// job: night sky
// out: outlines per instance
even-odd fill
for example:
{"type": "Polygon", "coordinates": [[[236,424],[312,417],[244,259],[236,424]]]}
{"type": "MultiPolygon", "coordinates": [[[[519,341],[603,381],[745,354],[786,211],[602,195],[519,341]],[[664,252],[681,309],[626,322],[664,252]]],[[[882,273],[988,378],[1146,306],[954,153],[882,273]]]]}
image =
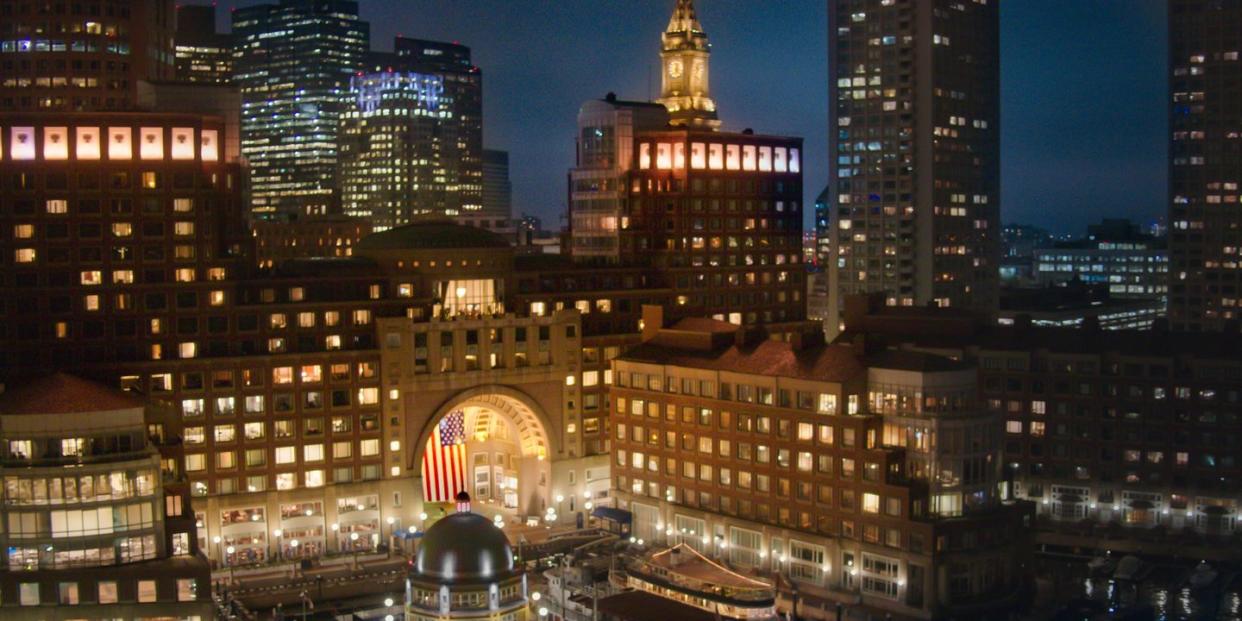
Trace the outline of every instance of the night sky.
{"type": "MultiPolygon", "coordinates": [[[[1166,39],[1163,0],[1002,0],[1002,221],[1039,224],[1069,234],[1104,216],[1126,216],[1146,222],[1164,214],[1166,165],[1165,71],[1166,39]]],[[[486,146],[510,151],[515,212],[542,216],[552,229],[565,209],[566,170],[573,165],[577,109],[583,101],[614,91],[623,98],[644,99],[659,93],[659,35],[666,25],[674,0],[360,0],[362,18],[370,22],[373,49],[390,49],[394,35],[454,41],[470,46],[484,76],[486,146]]],[[[700,18],[713,43],[712,91],[727,129],[753,128],[758,132],[805,137],[805,197],[808,207],[828,180],[827,13],[825,0],[698,0],[700,18]]],[[[264,3],[255,1],[220,2],[223,7],[264,3]]]]}

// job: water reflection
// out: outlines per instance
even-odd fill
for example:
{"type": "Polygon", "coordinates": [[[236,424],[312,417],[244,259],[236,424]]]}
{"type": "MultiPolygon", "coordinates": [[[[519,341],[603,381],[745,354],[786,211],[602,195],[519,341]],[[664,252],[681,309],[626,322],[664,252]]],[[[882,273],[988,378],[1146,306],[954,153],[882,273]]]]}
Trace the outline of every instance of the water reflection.
{"type": "Polygon", "coordinates": [[[1092,572],[1083,566],[1076,573],[1081,577],[1070,585],[1075,592],[1057,594],[1067,600],[1083,599],[1098,603],[1099,609],[1108,611],[1113,616],[1100,618],[1121,618],[1123,614],[1146,610],[1156,619],[1162,621],[1242,621],[1242,571],[1235,569],[1220,570],[1217,578],[1208,583],[1191,580],[1195,568],[1179,566],[1154,566],[1136,580],[1119,580],[1105,571],[1092,572]]]}

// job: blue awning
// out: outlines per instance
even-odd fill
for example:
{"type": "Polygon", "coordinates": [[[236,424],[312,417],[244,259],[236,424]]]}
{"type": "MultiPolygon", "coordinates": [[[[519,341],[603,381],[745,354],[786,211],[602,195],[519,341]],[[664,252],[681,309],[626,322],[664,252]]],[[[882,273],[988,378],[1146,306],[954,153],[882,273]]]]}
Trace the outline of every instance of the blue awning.
{"type": "Polygon", "coordinates": [[[592,515],[594,517],[604,519],[620,523],[631,523],[632,519],[632,515],[630,511],[612,507],[605,507],[601,506],[593,508],[592,515]]]}

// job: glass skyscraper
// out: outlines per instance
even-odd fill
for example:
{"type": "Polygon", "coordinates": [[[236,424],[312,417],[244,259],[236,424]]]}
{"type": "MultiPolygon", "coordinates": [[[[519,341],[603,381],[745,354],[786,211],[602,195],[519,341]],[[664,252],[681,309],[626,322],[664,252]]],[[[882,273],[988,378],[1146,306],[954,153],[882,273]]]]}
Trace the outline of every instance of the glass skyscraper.
{"type": "Polygon", "coordinates": [[[253,215],[268,219],[297,214],[321,214],[336,210],[337,132],[352,76],[361,69],[369,46],[369,25],[358,17],[358,2],[347,0],[282,0],[278,3],[240,8],[233,12],[233,31],[236,48],[234,81],[243,95],[242,152],[250,167],[250,198],[253,215]]]}
{"type": "Polygon", "coordinates": [[[436,217],[462,220],[481,217],[483,205],[482,138],[482,74],[471,62],[470,49],[461,45],[397,37],[393,51],[369,54],[366,71],[354,77],[349,86],[349,101],[340,123],[340,169],[343,213],[368,219],[377,231],[405,224],[419,218],[436,217]]]}

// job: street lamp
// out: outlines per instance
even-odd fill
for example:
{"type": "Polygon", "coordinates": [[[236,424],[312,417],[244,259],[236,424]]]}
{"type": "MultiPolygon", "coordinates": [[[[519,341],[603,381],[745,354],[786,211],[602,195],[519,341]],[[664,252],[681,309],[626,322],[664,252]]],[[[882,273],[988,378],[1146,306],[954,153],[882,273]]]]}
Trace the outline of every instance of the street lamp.
{"type": "Polygon", "coordinates": [[[276,539],[276,542],[279,560],[284,560],[285,556],[283,547],[281,539],[283,532],[280,528],[273,530],[273,534],[276,539]]]}
{"type": "Polygon", "coordinates": [[[299,547],[300,543],[298,539],[292,539],[290,542],[290,552],[295,560],[298,558],[298,552],[297,548],[299,547]]]}
{"type": "Polygon", "coordinates": [[[339,523],[333,523],[330,527],[334,534],[333,538],[337,541],[338,553],[340,550],[339,528],[340,529],[339,523]]]}
{"type": "MultiPolygon", "coordinates": [[[[217,557],[222,557],[220,546],[221,542],[221,537],[218,535],[212,538],[212,543],[216,546],[217,550],[217,557]]],[[[220,558],[220,560],[223,564],[223,558],[220,558]]]]}
{"type": "Polygon", "coordinates": [[[228,560],[227,564],[229,568],[230,584],[234,583],[234,564],[230,558],[235,552],[235,547],[231,545],[226,548],[227,555],[226,560],[228,560]]]}
{"type": "Polygon", "coordinates": [[[389,607],[393,606],[394,600],[390,597],[386,598],[385,597],[384,604],[385,607],[389,607]]]}
{"type": "Polygon", "coordinates": [[[351,532],[349,538],[351,543],[350,546],[353,556],[353,566],[356,571],[358,567],[357,558],[357,543],[359,536],[357,532],[351,532]]]}

